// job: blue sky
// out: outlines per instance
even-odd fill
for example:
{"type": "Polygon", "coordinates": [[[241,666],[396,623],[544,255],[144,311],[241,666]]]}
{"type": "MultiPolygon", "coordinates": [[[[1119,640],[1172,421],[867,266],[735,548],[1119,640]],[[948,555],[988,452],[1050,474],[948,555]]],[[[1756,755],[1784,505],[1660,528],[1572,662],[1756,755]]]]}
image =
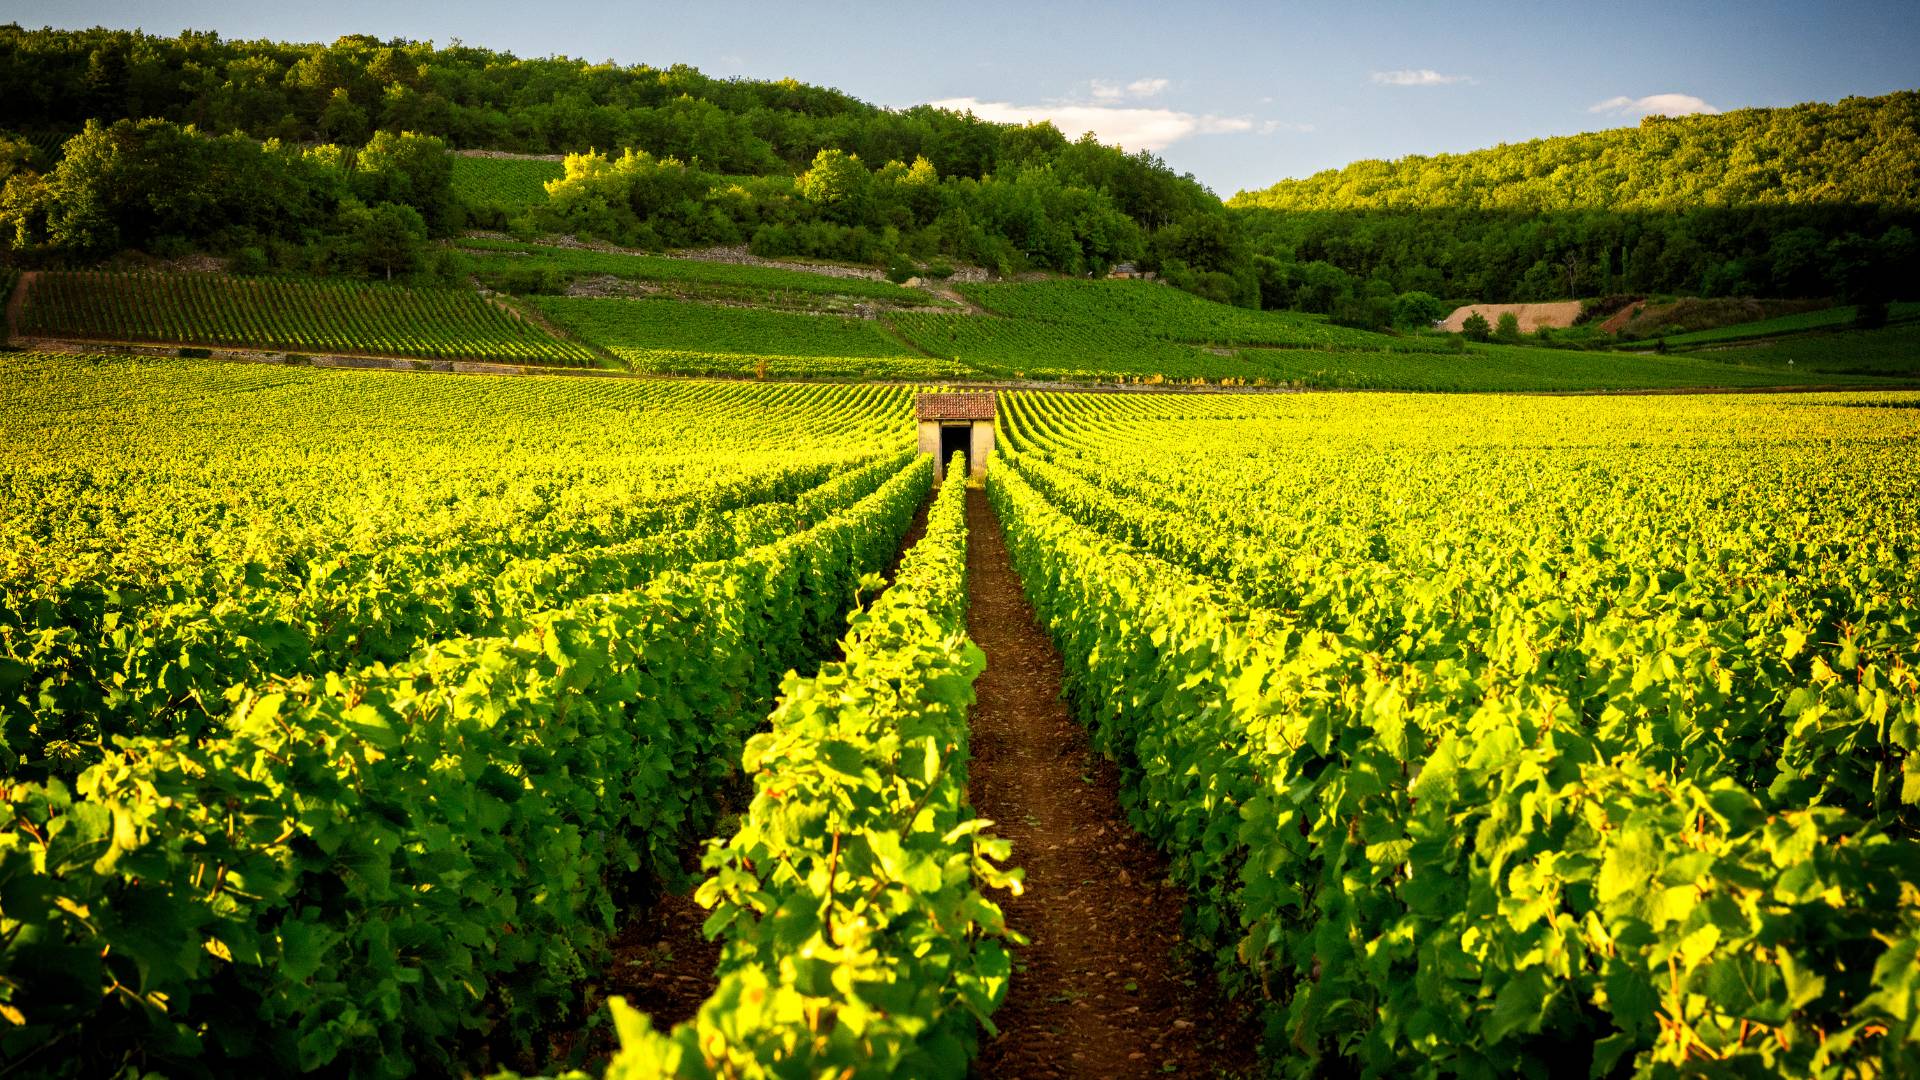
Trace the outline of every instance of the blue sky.
{"type": "Polygon", "coordinates": [[[1364,158],[1460,150],[1637,122],[1641,114],[1780,105],[1920,87],[1920,4],[1905,2],[1708,2],[1697,0],[1572,5],[1509,2],[1397,3],[965,3],[850,2],[770,3],[694,0],[671,4],[520,0],[329,0],[323,3],[260,0],[0,0],[0,20],[30,25],[140,27],[156,34],[207,28],[227,36],[322,42],[347,33],[465,42],[529,56],[557,54],[662,66],[682,61],[719,76],[796,77],[890,107],[942,101],[998,119],[1048,116],[1072,137],[1091,127],[1109,141],[1150,148],[1224,195],[1364,158]]]}

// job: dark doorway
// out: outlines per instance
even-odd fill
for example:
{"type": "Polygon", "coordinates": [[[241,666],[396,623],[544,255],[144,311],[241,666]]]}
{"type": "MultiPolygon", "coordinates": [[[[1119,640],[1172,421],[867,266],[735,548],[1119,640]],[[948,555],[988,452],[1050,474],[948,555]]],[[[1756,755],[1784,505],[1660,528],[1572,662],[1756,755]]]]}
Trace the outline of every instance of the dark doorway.
{"type": "Polygon", "coordinates": [[[940,453],[940,466],[943,471],[955,453],[965,454],[969,452],[971,429],[970,424],[969,425],[943,426],[941,430],[940,453]]]}

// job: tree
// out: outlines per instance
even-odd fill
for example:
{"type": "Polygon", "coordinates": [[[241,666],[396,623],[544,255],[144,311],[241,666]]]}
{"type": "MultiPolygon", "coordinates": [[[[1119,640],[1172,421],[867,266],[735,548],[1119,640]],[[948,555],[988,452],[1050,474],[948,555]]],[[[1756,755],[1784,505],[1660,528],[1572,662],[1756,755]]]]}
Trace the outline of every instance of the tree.
{"type": "Polygon", "coordinates": [[[428,231],[420,214],[411,207],[391,202],[384,202],[370,208],[355,201],[343,205],[340,215],[340,252],[348,266],[368,274],[379,275],[390,281],[395,275],[411,273],[421,265],[423,245],[427,242],[428,231]]]}
{"type": "Polygon", "coordinates": [[[1392,320],[1395,325],[1410,328],[1426,328],[1447,314],[1444,303],[1429,293],[1415,290],[1402,293],[1394,300],[1392,308],[1392,320]]]}
{"type": "Polygon", "coordinates": [[[803,199],[819,208],[824,217],[843,225],[857,224],[864,220],[868,211],[872,176],[858,157],[836,149],[822,149],[814,158],[810,168],[796,179],[796,190],[803,199]]]}
{"type": "Polygon", "coordinates": [[[1356,296],[1344,298],[1336,302],[1328,320],[1338,325],[1367,330],[1385,330],[1392,323],[1393,303],[1382,296],[1356,296]]]}
{"type": "Polygon", "coordinates": [[[1491,326],[1483,314],[1478,311],[1474,311],[1463,321],[1461,333],[1467,340],[1478,342],[1485,342],[1490,339],[1492,330],[1491,326]]]}
{"type": "Polygon", "coordinates": [[[27,170],[34,156],[33,146],[24,139],[11,138],[0,133],[0,184],[4,184],[9,178],[17,173],[27,170]]]}
{"type": "Polygon", "coordinates": [[[1352,293],[1354,285],[1352,276],[1333,264],[1318,259],[1297,265],[1298,276],[1293,295],[1294,306],[1300,310],[1318,313],[1331,313],[1336,302],[1352,293]]]}
{"type": "Polygon", "coordinates": [[[366,110],[354,102],[346,89],[338,88],[332,91],[317,124],[318,133],[328,140],[351,143],[356,143],[366,138],[370,124],[366,110]]]}
{"type": "Polygon", "coordinates": [[[352,179],[354,194],[369,205],[381,202],[399,203],[415,208],[433,235],[444,235],[453,225],[456,202],[452,184],[452,164],[443,140],[409,132],[397,133],[377,131],[355,157],[352,179]]]}
{"type": "Polygon", "coordinates": [[[22,251],[35,249],[46,243],[48,231],[47,217],[54,195],[40,174],[28,171],[13,174],[0,189],[0,246],[22,251]]]}
{"type": "Polygon", "coordinates": [[[1508,344],[1518,344],[1522,338],[1522,333],[1518,317],[1513,311],[1502,312],[1498,318],[1492,336],[1494,340],[1508,344]]]}

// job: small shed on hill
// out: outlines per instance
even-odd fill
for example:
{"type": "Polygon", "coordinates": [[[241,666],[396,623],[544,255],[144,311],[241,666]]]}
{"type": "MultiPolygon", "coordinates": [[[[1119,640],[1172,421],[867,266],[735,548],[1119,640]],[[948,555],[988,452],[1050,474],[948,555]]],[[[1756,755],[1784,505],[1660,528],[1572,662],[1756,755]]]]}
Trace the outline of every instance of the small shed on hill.
{"type": "Polygon", "coordinates": [[[943,480],[948,461],[955,452],[964,453],[969,476],[984,477],[987,460],[993,451],[996,396],[990,392],[928,393],[918,395],[916,402],[919,451],[935,455],[936,473],[943,480]]]}

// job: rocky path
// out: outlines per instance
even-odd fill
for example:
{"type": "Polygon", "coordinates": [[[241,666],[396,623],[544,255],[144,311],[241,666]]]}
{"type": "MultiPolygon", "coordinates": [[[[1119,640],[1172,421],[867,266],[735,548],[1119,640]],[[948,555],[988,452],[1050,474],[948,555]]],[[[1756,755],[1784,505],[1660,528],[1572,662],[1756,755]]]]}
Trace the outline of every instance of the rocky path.
{"type": "Polygon", "coordinates": [[[1239,1011],[1221,1000],[1211,980],[1181,956],[1182,894],[1165,884],[1165,863],[1126,823],[1117,800],[1117,771],[1091,751],[1061,697],[1061,663],[1028,603],[1009,559],[1001,529],[981,490],[968,492],[970,635],[988,657],[972,719],[971,801],[1013,845],[1012,862],[1026,871],[1026,892],[1005,904],[1010,923],[1033,940],[1016,951],[1016,970],[1007,1002],[993,1018],[1003,1034],[985,1046],[977,1070],[980,1077],[1062,1077],[1215,1076],[1250,1073],[1255,1063],[1256,1031],[1239,1011]]]}

